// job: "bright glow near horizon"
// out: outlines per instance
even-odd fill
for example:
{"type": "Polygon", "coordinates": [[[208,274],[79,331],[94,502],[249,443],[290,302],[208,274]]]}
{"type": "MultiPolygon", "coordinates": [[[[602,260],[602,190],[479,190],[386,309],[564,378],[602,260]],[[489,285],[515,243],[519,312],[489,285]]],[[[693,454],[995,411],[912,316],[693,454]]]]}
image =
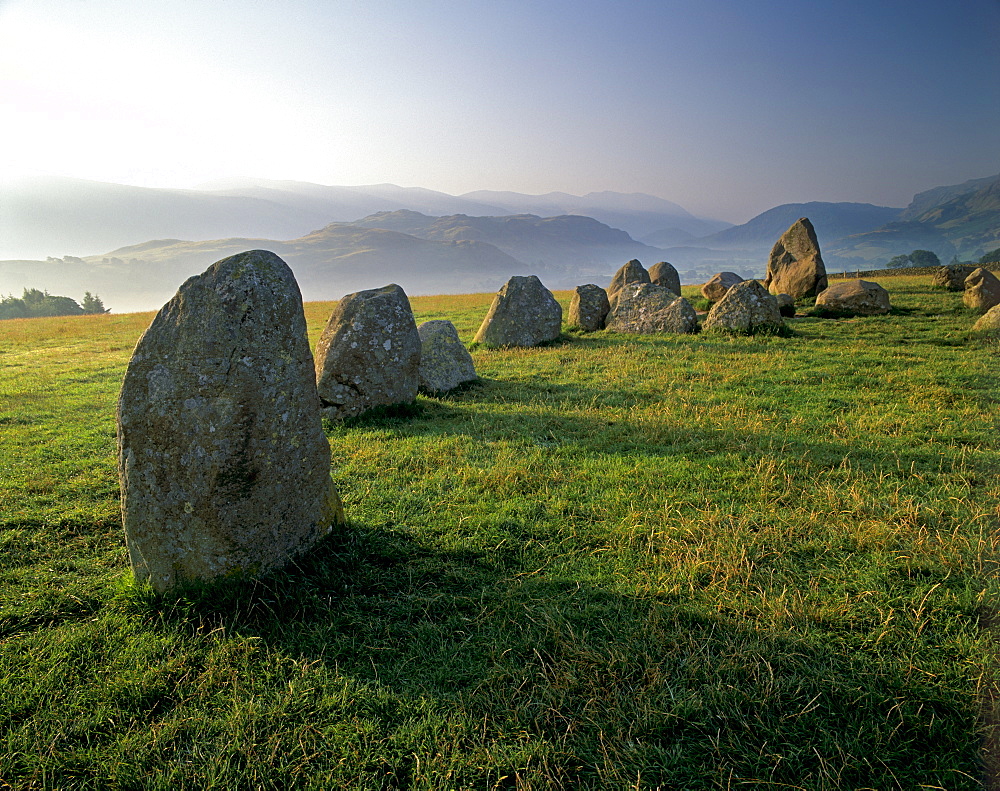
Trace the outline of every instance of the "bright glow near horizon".
{"type": "Polygon", "coordinates": [[[960,8],[932,0],[801,4],[780,0],[740,4],[722,0],[664,0],[623,4],[600,0],[442,4],[429,0],[259,3],[248,0],[132,4],[121,0],[0,0],[0,103],[5,151],[13,152],[0,177],[35,171],[147,186],[188,187],[211,179],[239,175],[340,184],[393,183],[452,192],[492,189],[537,193],[611,190],[657,194],[697,213],[740,222],[780,202],[844,200],[903,205],[916,190],[1000,172],[1000,53],[1000,7],[992,0],[971,0],[960,8]]]}

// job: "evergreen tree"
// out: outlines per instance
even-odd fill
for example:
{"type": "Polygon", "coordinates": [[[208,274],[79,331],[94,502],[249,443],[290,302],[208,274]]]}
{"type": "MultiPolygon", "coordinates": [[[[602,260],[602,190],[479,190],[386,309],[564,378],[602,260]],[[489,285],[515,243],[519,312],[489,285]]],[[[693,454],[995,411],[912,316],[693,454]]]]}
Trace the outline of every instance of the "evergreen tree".
{"type": "Polygon", "coordinates": [[[88,290],[85,294],[81,304],[84,314],[103,314],[108,312],[99,296],[91,294],[88,290]]]}

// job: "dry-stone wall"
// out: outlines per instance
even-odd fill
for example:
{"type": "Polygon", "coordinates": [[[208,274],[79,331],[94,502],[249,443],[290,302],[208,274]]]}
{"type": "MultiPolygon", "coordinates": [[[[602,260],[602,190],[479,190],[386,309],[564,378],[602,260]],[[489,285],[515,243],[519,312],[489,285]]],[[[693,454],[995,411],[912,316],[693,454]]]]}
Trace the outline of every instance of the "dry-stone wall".
{"type": "Polygon", "coordinates": [[[201,275],[190,278],[158,313],[138,343],[126,371],[117,409],[118,451],[124,530],[134,576],[161,592],[185,581],[258,574],[280,567],[344,520],[343,510],[330,476],[330,449],[322,430],[312,355],[309,346],[299,289],[289,268],[275,254],[259,249],[220,260],[201,275]]]}
{"type": "Polygon", "coordinates": [[[413,402],[418,392],[421,343],[408,297],[398,285],[391,284],[384,287],[349,294],[341,299],[331,315],[319,341],[316,354],[316,380],[324,416],[337,421],[357,416],[374,407],[413,402]]]}

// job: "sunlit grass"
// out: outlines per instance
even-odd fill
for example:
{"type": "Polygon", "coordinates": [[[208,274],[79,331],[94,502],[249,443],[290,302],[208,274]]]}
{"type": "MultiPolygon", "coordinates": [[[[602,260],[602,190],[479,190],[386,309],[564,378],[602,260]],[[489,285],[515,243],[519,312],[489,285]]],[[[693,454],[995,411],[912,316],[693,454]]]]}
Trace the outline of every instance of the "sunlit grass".
{"type": "MultiPolygon", "coordinates": [[[[124,366],[151,314],[10,321],[0,326],[0,780],[15,788],[469,788],[979,788],[979,693],[992,682],[993,641],[979,624],[994,611],[1000,456],[995,340],[973,337],[961,296],[930,288],[928,277],[883,279],[896,309],[888,316],[846,320],[796,319],[792,338],[575,334],[546,349],[474,351],[482,383],[445,398],[422,398],[410,417],[368,418],[330,429],[333,469],[352,523],[293,567],[261,581],[156,597],[131,585],[118,512],[113,410],[124,366]]],[[[485,295],[411,298],[418,319],[449,318],[469,343],[493,296],[485,295]]],[[[333,303],[311,303],[305,313],[315,342],[333,303]]]]}

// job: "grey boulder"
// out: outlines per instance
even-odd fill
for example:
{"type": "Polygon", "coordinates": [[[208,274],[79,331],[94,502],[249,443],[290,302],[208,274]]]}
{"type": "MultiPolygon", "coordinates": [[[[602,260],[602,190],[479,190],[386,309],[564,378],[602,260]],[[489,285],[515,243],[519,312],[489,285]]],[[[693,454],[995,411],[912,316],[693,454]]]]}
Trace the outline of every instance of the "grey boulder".
{"type": "Polygon", "coordinates": [[[587,331],[596,331],[604,328],[607,315],[611,309],[607,294],[603,288],[593,284],[587,284],[576,287],[569,308],[568,325],[587,331]]]}
{"type": "Polygon", "coordinates": [[[316,384],[323,407],[322,415],[332,420],[341,420],[357,416],[374,407],[413,402],[418,392],[421,342],[408,298],[401,287],[392,283],[384,287],[349,294],[342,298],[334,309],[318,342],[316,354],[316,384]]]}
{"type": "Polygon", "coordinates": [[[772,294],[787,293],[795,300],[815,295],[827,288],[828,280],[815,231],[808,218],[800,218],[782,235],[771,250],[764,285],[772,294]]]}
{"type": "Polygon", "coordinates": [[[761,283],[755,280],[745,280],[731,287],[726,293],[711,309],[705,319],[701,329],[707,332],[722,332],[736,334],[752,334],[760,332],[774,332],[784,326],[776,297],[768,292],[761,283]]]}
{"type": "Polygon", "coordinates": [[[531,347],[555,340],[561,332],[562,308],[551,293],[535,275],[527,276],[513,276],[498,292],[474,339],[475,342],[498,347],[531,347]]]}
{"type": "Polygon", "coordinates": [[[969,308],[978,312],[986,312],[1000,303],[1000,280],[990,271],[984,268],[978,268],[969,274],[964,282],[963,303],[969,308]]]}
{"type": "Polygon", "coordinates": [[[732,272],[719,272],[714,275],[701,286],[701,292],[704,297],[711,302],[718,302],[723,298],[730,288],[739,283],[744,282],[743,278],[737,274],[732,272]]]}
{"type": "Polygon", "coordinates": [[[940,267],[936,270],[932,279],[932,285],[952,291],[963,291],[965,287],[965,279],[977,268],[967,264],[949,264],[940,267]]]}
{"type": "Polygon", "coordinates": [[[633,283],[624,287],[619,293],[606,322],[607,329],[617,332],[642,334],[661,333],[692,333],[698,330],[697,314],[690,303],[667,288],[649,283],[633,283]]]}
{"type": "Polygon", "coordinates": [[[650,283],[651,281],[649,274],[638,259],[632,259],[618,269],[611,281],[607,290],[607,294],[610,302],[613,306],[615,298],[624,286],[634,283],[650,283]]]}
{"type": "Polygon", "coordinates": [[[421,353],[419,367],[419,383],[420,389],[431,394],[445,393],[478,378],[472,357],[468,350],[462,343],[456,328],[450,320],[432,320],[420,324],[417,329],[421,344],[421,353]]]}
{"type": "Polygon", "coordinates": [[[857,279],[834,283],[816,296],[815,307],[842,313],[857,315],[875,315],[888,313],[891,308],[888,292],[876,283],[857,279]]]}
{"type": "Polygon", "coordinates": [[[668,262],[658,262],[649,268],[648,273],[651,283],[667,288],[680,297],[681,291],[681,286],[678,272],[674,266],[668,262]]]}
{"type": "Polygon", "coordinates": [[[162,592],[183,582],[262,574],[286,564],[344,520],[343,508],[330,476],[330,449],[322,428],[313,365],[299,289],[289,268],[272,252],[257,250],[222,259],[202,274],[188,279],[156,316],[138,343],[127,368],[117,406],[117,440],[123,519],[129,558],[135,578],[162,592]]]}

